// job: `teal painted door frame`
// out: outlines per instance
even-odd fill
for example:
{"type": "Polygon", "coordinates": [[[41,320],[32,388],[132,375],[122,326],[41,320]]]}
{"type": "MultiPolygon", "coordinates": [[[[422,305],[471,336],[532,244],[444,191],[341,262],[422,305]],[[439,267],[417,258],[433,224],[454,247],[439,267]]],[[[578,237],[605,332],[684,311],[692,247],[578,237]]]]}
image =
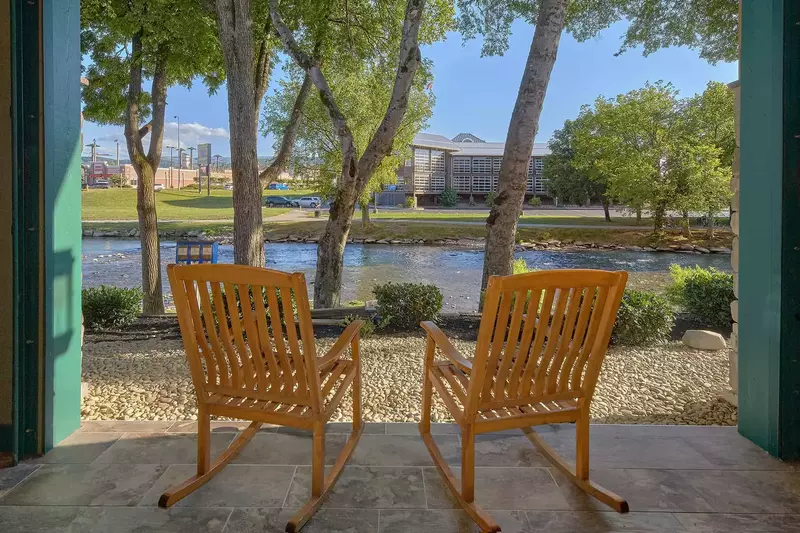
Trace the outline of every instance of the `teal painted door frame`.
{"type": "Polygon", "coordinates": [[[81,233],[80,42],[80,0],[39,0],[12,3],[13,133],[15,150],[13,195],[14,211],[12,232],[14,236],[14,352],[12,448],[15,460],[46,452],[80,426],[81,332],[81,233]]]}
{"type": "Polygon", "coordinates": [[[800,73],[798,65],[800,9],[797,2],[786,0],[743,0],[742,4],[740,230],[739,255],[739,431],[773,455],[786,459],[800,457],[800,276],[800,176],[798,168],[800,73]]]}

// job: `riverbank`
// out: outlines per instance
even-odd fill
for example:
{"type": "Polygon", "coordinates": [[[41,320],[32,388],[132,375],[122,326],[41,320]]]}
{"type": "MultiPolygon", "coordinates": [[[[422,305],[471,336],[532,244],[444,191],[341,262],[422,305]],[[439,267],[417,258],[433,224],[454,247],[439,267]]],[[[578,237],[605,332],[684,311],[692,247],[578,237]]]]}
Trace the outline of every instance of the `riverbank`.
{"type": "MultiPolygon", "coordinates": [[[[656,238],[648,228],[627,229],[572,227],[539,228],[521,225],[517,232],[517,242],[527,249],[601,248],[634,247],[629,249],[640,251],[673,251],[711,253],[729,253],[733,236],[728,230],[717,230],[713,238],[707,238],[705,230],[693,230],[689,237],[676,230],[671,230],[656,238]]],[[[486,231],[485,225],[470,225],[442,222],[429,223],[383,220],[364,225],[355,221],[350,232],[349,243],[379,244],[483,247],[486,231]]],[[[232,242],[233,228],[231,223],[201,222],[170,222],[158,224],[161,238],[179,240],[206,238],[226,243],[232,242]]],[[[264,222],[264,242],[288,242],[315,243],[323,235],[326,221],[310,219],[302,222],[264,222]]],[[[138,224],[133,222],[83,222],[83,237],[122,238],[138,238],[138,224]]]]}
{"type": "MultiPolygon", "coordinates": [[[[703,352],[672,342],[664,345],[641,348],[611,347],[605,360],[592,406],[592,418],[595,423],[655,424],[736,425],[737,409],[720,398],[727,386],[728,362],[727,352],[703,352]]],[[[155,319],[143,319],[122,331],[103,333],[87,332],[83,363],[83,380],[88,383],[88,393],[82,405],[83,418],[93,420],[162,420],[197,419],[194,394],[175,316],[155,319]]],[[[378,335],[363,340],[361,346],[364,420],[372,422],[414,422],[420,420],[421,380],[425,342],[421,330],[405,334],[378,335]]],[[[444,319],[442,327],[463,354],[474,354],[478,320],[474,317],[444,319]]],[[[340,328],[323,327],[315,332],[319,353],[324,353],[334,342],[340,328]]],[[[352,405],[348,396],[332,419],[338,421],[348,420],[352,405]]],[[[438,422],[451,421],[444,406],[437,400],[434,404],[433,419],[438,422]]]]}

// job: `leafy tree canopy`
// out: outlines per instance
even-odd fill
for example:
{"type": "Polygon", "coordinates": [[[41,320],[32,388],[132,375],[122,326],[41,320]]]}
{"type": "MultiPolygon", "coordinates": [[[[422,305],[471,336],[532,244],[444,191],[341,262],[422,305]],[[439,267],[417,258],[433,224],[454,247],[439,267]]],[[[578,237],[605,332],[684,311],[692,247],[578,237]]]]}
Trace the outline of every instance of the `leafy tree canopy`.
{"type": "MultiPolygon", "coordinates": [[[[617,21],[625,19],[629,22],[619,54],[641,45],[645,55],[670,46],[686,46],[699,51],[701,57],[712,63],[737,60],[738,51],[738,0],[571,0],[567,8],[566,30],[581,42],[590,38],[617,21]]],[[[508,49],[512,23],[518,18],[534,25],[538,14],[539,0],[458,0],[459,14],[458,27],[466,40],[480,35],[484,37],[482,55],[501,55],[508,49]]]]}
{"type": "MultiPolygon", "coordinates": [[[[81,0],[81,41],[82,55],[88,56],[89,64],[83,66],[90,85],[83,88],[84,114],[88,119],[105,124],[123,124],[132,58],[131,51],[131,40],[136,33],[141,35],[141,56],[144,77],[151,78],[157,57],[166,58],[167,86],[177,84],[188,86],[199,76],[212,92],[224,81],[224,68],[217,38],[215,21],[201,0],[81,0]]],[[[148,113],[149,95],[145,91],[142,95],[143,115],[148,113]]]]}

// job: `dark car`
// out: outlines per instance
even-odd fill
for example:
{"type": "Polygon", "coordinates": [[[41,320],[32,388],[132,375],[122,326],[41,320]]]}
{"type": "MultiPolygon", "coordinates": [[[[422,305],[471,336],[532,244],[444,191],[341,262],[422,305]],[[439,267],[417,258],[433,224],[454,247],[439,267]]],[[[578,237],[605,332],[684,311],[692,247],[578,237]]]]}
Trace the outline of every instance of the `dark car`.
{"type": "Polygon", "coordinates": [[[264,204],[268,207],[300,207],[299,202],[290,199],[282,196],[267,196],[264,201],[264,204]]]}

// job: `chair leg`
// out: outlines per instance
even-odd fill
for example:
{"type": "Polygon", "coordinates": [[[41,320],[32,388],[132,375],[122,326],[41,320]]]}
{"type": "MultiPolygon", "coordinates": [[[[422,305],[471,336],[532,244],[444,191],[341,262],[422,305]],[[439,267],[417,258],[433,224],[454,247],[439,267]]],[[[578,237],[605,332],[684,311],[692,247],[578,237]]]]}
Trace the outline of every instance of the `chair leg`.
{"type": "Polygon", "coordinates": [[[585,481],[589,480],[590,433],[589,418],[588,413],[584,413],[576,423],[576,451],[575,474],[578,479],[585,481]]]}
{"type": "MultiPolygon", "coordinates": [[[[338,457],[328,474],[324,477],[324,422],[319,422],[319,431],[315,426],[314,437],[314,456],[312,460],[312,497],[310,501],[295,513],[286,526],[286,533],[294,533],[300,530],[313,515],[322,503],[336,482],[350,458],[364,430],[364,426],[361,422],[359,412],[357,428],[354,418],[354,428],[338,457]],[[321,488],[318,493],[315,489],[318,482],[321,488]],[[321,439],[316,438],[319,432],[321,439]]],[[[354,390],[354,416],[355,414],[355,396],[360,396],[360,388],[357,393],[355,385],[360,376],[356,375],[353,382],[354,390]]],[[[357,364],[356,369],[360,370],[357,364]]]]}
{"type": "Polygon", "coordinates": [[[201,408],[198,413],[197,448],[197,475],[201,476],[207,473],[210,469],[210,415],[201,408]]]}
{"type": "Polygon", "coordinates": [[[361,411],[362,407],[361,402],[361,372],[359,342],[359,337],[357,336],[353,341],[351,348],[352,355],[355,362],[356,369],[355,370],[356,373],[352,384],[353,418],[353,431],[358,431],[363,424],[361,411]]]}
{"type": "Polygon", "coordinates": [[[320,421],[315,424],[313,432],[312,469],[312,498],[319,498],[323,492],[324,486],[325,447],[325,433],[324,422],[320,421]]]}
{"type": "MultiPolygon", "coordinates": [[[[422,432],[421,435],[435,465],[447,487],[461,506],[479,527],[482,533],[490,533],[499,532],[500,528],[490,515],[474,502],[474,494],[471,494],[469,501],[461,492],[467,487],[467,483],[462,483],[462,491],[459,491],[459,484],[452,471],[443,457],[430,432],[422,432]]],[[[474,476],[474,435],[470,439],[473,445],[471,455],[473,459],[472,468],[465,469],[462,464],[462,477],[467,475],[466,469],[472,471],[470,475],[474,476]]],[[[474,477],[469,483],[474,486],[474,477]]],[[[469,492],[473,493],[472,488],[469,492]]]]}
{"type": "Polygon", "coordinates": [[[422,434],[430,433],[431,419],[432,399],[433,387],[429,373],[435,353],[436,348],[435,341],[428,335],[425,362],[423,371],[422,410],[421,422],[419,426],[422,434]]]}
{"type": "Polygon", "coordinates": [[[580,428],[582,423],[588,426],[588,416],[585,422],[578,422],[577,434],[582,440],[577,442],[578,454],[576,465],[580,464],[580,470],[574,471],[554,449],[548,444],[530,427],[521,429],[540,452],[547,458],[555,468],[563,474],[574,484],[589,495],[620,513],[629,513],[629,506],[626,500],[615,493],[596,484],[588,479],[588,458],[589,454],[588,427],[580,428]]]}
{"type": "Polygon", "coordinates": [[[200,416],[198,426],[198,457],[197,474],[180,484],[169,489],[163,493],[158,502],[159,507],[167,508],[173,505],[209,481],[229,463],[253,437],[261,426],[262,422],[253,422],[243,431],[239,434],[224,452],[212,463],[207,460],[210,456],[210,435],[208,418],[204,423],[200,416]]]}
{"type": "Polygon", "coordinates": [[[475,445],[474,432],[471,425],[467,425],[462,431],[462,459],[461,494],[464,500],[469,503],[474,502],[475,450],[475,445]]]}

